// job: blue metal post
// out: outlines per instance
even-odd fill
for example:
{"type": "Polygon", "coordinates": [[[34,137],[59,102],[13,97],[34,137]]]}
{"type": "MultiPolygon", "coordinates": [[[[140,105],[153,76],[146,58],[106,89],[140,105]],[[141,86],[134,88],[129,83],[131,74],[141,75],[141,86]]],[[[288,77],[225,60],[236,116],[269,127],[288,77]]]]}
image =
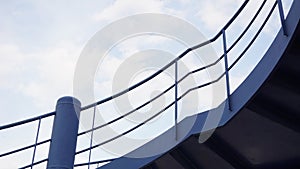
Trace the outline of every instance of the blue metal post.
{"type": "Polygon", "coordinates": [[[33,168],[33,165],[35,158],[36,151],[38,139],[39,138],[39,134],[41,123],[41,118],[39,118],[37,132],[36,136],[34,149],[33,154],[31,166],[31,169],[33,168]]]}
{"type": "Polygon", "coordinates": [[[176,60],[175,65],[175,140],[178,140],[177,126],[178,112],[178,60],[176,60]]]}
{"type": "Polygon", "coordinates": [[[38,141],[39,137],[40,130],[41,126],[41,122],[42,120],[40,117],[37,130],[35,138],[35,142],[33,152],[31,163],[31,167],[30,168],[32,169],[33,167],[34,160],[36,151],[36,145],[38,141]]]}
{"type": "Polygon", "coordinates": [[[77,137],[79,122],[79,117],[81,106],[80,101],[72,97],[62,97],[57,101],[56,110],[56,115],[54,121],[51,141],[48,160],[47,169],[73,169],[76,149],[77,137]]]}
{"type": "Polygon", "coordinates": [[[282,1],[281,0],[277,0],[279,12],[281,22],[283,31],[283,34],[286,36],[288,36],[286,29],[285,21],[283,8],[282,1]]]}
{"type": "Polygon", "coordinates": [[[227,97],[229,110],[232,111],[231,103],[230,94],[230,85],[229,80],[228,65],[227,51],[226,36],[225,31],[226,30],[222,29],[223,41],[224,54],[225,68],[226,81],[227,97]]]}

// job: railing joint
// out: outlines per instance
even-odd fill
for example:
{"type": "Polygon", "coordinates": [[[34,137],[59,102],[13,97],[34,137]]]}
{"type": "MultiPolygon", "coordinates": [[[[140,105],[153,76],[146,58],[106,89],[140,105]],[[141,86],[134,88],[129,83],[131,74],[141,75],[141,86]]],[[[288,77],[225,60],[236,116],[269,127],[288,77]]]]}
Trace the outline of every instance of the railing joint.
{"type": "Polygon", "coordinates": [[[282,27],[283,33],[285,36],[288,36],[286,25],[284,15],[284,11],[283,7],[282,2],[281,0],[276,0],[278,5],[278,7],[280,18],[281,23],[282,27]]]}
{"type": "Polygon", "coordinates": [[[228,62],[227,51],[226,36],[225,29],[222,29],[223,41],[224,56],[225,70],[226,86],[227,97],[228,103],[228,108],[231,112],[232,110],[231,104],[230,91],[229,75],[228,62]]]}

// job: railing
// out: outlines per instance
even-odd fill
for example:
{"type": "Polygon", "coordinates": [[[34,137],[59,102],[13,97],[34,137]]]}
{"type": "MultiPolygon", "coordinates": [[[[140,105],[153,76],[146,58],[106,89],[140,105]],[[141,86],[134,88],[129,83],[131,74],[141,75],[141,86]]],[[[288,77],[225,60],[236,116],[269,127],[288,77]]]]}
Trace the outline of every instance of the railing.
{"type": "MultiPolygon", "coordinates": [[[[172,106],[175,105],[175,132],[177,128],[177,116],[178,118],[177,105],[178,101],[179,101],[189,93],[193,91],[210,85],[217,82],[225,76],[226,80],[226,85],[227,101],[230,112],[232,109],[230,98],[230,91],[229,72],[237,63],[249,49],[257,38],[265,26],[267,22],[271,16],[277,4],[278,4],[278,7],[281,21],[284,34],[286,35],[282,4],[281,0],[276,0],[274,3],[265,19],[249,43],[240,54],[234,62],[230,65],[228,65],[228,59],[227,55],[237,44],[242,38],[249,29],[254,22],[265,5],[267,0],[262,1],[260,6],[251,20],[243,31],[233,43],[227,49],[226,33],[227,28],[231,25],[243,10],[246,6],[249,1],[250,0],[246,0],[241,6],[238,10],[225,26],[211,39],[202,43],[187,49],[181,54],[169,63],[155,73],[145,79],[134,85],[118,93],[97,102],[90,104],[86,106],[82,107],[82,111],[87,110],[93,108],[92,128],[88,130],[82,132],[77,135],[81,136],[88,133],[91,133],[90,143],[90,147],[81,150],[76,152],[76,155],[89,151],[89,155],[88,162],[84,163],[76,164],[75,167],[87,165],[89,169],[91,164],[97,164],[101,163],[108,162],[115,159],[108,159],[100,161],[95,161],[91,162],[91,153],[92,149],[96,148],[121,137],[138,128],[145,124],[159,115],[172,106]],[[125,94],[146,83],[163,72],[170,67],[175,64],[175,83],[153,98],[141,105],[119,117],[106,123],[96,127],[94,127],[96,107],[102,104],[112,100],[125,94]],[[96,145],[92,145],[93,135],[94,131],[109,125],[117,121],[126,117],[154,101],[169,91],[175,87],[175,98],[173,102],[168,105],[148,119],[140,123],[131,129],[124,132],[96,145]],[[178,80],[178,61],[186,55],[192,51],[198,49],[202,47],[210,44],[214,42],[221,37],[222,35],[224,53],[214,62],[210,64],[187,73],[183,77],[178,80]],[[195,73],[206,69],[215,65],[219,63],[223,58],[224,60],[225,70],[219,77],[214,80],[207,83],[196,86],[191,88],[178,97],[178,84],[190,75],[195,73]]],[[[176,137],[177,140],[177,134],[176,137]]]]}
{"type": "Polygon", "coordinates": [[[0,154],[0,158],[3,157],[17,153],[33,148],[33,152],[32,157],[31,164],[29,164],[23,167],[19,167],[22,168],[33,168],[33,166],[49,161],[47,160],[49,159],[45,159],[35,162],[35,157],[37,146],[39,146],[43,144],[51,142],[51,139],[44,140],[42,141],[38,141],[39,136],[40,132],[41,123],[43,119],[53,116],[55,116],[55,112],[50,112],[52,113],[49,113],[36,117],[25,120],[10,124],[2,126],[0,126],[0,131],[6,129],[12,128],[26,124],[38,121],[38,125],[36,133],[35,142],[35,143],[24,147],[7,152],[0,154]]]}
{"type": "MultiPolygon", "coordinates": [[[[225,76],[226,84],[227,102],[229,110],[233,110],[230,97],[230,89],[229,72],[245,54],[252,45],[262,31],[277,5],[278,5],[279,13],[284,35],[287,35],[284,19],[282,4],[281,0],[275,0],[273,5],[270,9],[268,14],[251,40],[230,66],[228,63],[228,54],[238,43],[243,37],[252,25],[266,4],[267,0],[262,1],[262,2],[255,14],[244,30],[242,32],[231,45],[227,48],[226,30],[236,19],[247,5],[250,0],[245,0],[244,2],[231,19],[227,23],[214,37],[207,41],[187,49],[181,54],[169,63],[155,73],[136,84],[116,94],[91,104],[81,107],[81,111],[87,110],[93,108],[92,128],[88,130],[78,133],[77,137],[90,133],[91,133],[91,139],[90,137],[89,147],[75,152],[75,156],[85,152],[89,152],[88,162],[76,164],[73,167],[86,166],[90,169],[90,165],[112,161],[113,159],[108,159],[97,161],[91,161],[92,151],[94,149],[105,144],[121,137],[140,127],[156,117],[174,105],[175,107],[175,130],[177,130],[177,120],[178,114],[177,110],[178,102],[182,99],[189,93],[195,90],[208,86],[217,82],[225,76]],[[153,98],[141,105],[123,115],[104,124],[95,127],[95,115],[97,106],[112,100],[123,95],[149,81],[174,65],[175,69],[175,83],[153,98]],[[162,96],[173,88],[175,89],[174,101],[149,118],[143,121],[134,127],[103,142],[93,145],[93,133],[94,131],[116,122],[137,111],[162,96]],[[179,79],[178,78],[178,61],[192,51],[215,42],[218,38],[222,38],[223,46],[223,54],[214,62],[205,66],[189,72],[179,79]],[[224,60],[225,71],[218,77],[209,82],[192,87],[182,94],[183,95],[178,96],[178,84],[182,82],[186,78],[193,74],[214,66],[219,63],[223,58],[224,60]]],[[[56,112],[52,112],[47,114],[26,120],[4,126],[0,126],[0,130],[2,130],[18,126],[28,123],[38,121],[38,125],[35,142],[34,144],[8,152],[0,154],[0,158],[6,156],[13,154],[32,148],[34,148],[31,164],[30,164],[21,168],[31,168],[36,165],[48,161],[48,159],[46,159],[35,162],[35,157],[36,147],[45,143],[51,142],[51,139],[38,142],[39,132],[42,119],[56,115],[56,112]]]]}

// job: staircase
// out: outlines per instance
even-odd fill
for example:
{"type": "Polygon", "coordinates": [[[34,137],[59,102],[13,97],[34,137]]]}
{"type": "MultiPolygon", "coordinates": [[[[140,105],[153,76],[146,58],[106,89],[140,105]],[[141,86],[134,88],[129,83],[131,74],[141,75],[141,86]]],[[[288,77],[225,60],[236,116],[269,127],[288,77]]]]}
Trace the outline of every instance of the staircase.
{"type": "Polygon", "coordinates": [[[300,169],[300,64],[300,28],[299,24],[294,36],[284,54],[272,73],[246,105],[245,107],[240,110],[238,114],[225,125],[217,129],[210,139],[203,144],[198,144],[198,135],[191,136],[175,148],[162,156],[142,169],[244,169],[300,169]]]}
{"type": "MultiPolygon", "coordinates": [[[[79,121],[77,115],[88,109],[93,110],[93,123],[97,106],[107,102],[147,82],[172,65],[177,65],[177,61],[190,52],[215,41],[223,38],[224,54],[214,63],[189,73],[188,75],[215,65],[220,61],[226,60],[227,55],[248,30],[258,14],[260,9],[244,31],[230,47],[226,50],[226,30],[234,21],[250,0],[246,0],[229,22],[211,39],[188,49],[159,71],[142,81],[115,95],[82,107],[79,100],[71,97],[64,97],[59,100],[55,111],[47,114],[6,125],[0,126],[0,131],[38,121],[35,143],[0,154],[1,158],[33,148],[32,161],[21,168],[31,168],[38,165],[47,163],[47,168],[70,168],[95,165],[102,163],[111,162],[99,168],[104,169],[128,168],[133,169],[137,168],[148,169],[279,169],[300,169],[300,163],[300,32],[300,0],[294,0],[288,16],[284,20],[281,0],[276,0],[268,16],[255,36],[234,63],[228,67],[225,61],[225,72],[217,79],[206,84],[191,88],[192,91],[216,82],[222,78],[226,78],[227,86],[227,99],[222,103],[226,105],[217,129],[207,141],[201,144],[197,141],[200,133],[211,129],[202,130],[206,119],[209,115],[209,111],[204,112],[188,117],[177,123],[173,127],[154,139],[130,153],[155,149],[157,144],[170,141],[170,136],[174,136],[174,131],[179,132],[189,122],[189,118],[196,118],[195,122],[188,134],[177,140],[172,137],[172,142],[167,143],[170,147],[167,152],[155,156],[143,158],[128,158],[131,156],[123,156],[118,158],[104,159],[97,161],[91,161],[92,150],[117,139],[138,128],[149,121],[152,117],[132,128],[101,143],[93,144],[93,134],[91,134],[90,145],[86,148],[76,151],[76,144],[78,137],[94,131],[116,122],[125,116],[121,116],[109,122],[100,125],[79,133],[78,128],[79,121]],[[234,92],[230,93],[228,75],[231,69],[251,46],[268,20],[277,5],[278,6],[282,27],[268,50],[255,68],[246,79],[234,92]],[[39,136],[40,125],[43,119],[54,116],[54,122],[51,139],[40,141],[39,136]],[[40,160],[35,159],[36,150],[41,144],[50,143],[49,157],[40,160]],[[86,152],[90,154],[87,162],[74,164],[75,156],[86,152]]],[[[176,97],[175,101],[157,114],[158,115],[176,103],[184,96],[176,97]]],[[[129,112],[126,116],[132,113],[154,100],[152,100],[129,112]]],[[[178,86],[174,84],[169,89],[178,86]]],[[[262,4],[261,9],[264,5],[266,0],[262,4]]]]}

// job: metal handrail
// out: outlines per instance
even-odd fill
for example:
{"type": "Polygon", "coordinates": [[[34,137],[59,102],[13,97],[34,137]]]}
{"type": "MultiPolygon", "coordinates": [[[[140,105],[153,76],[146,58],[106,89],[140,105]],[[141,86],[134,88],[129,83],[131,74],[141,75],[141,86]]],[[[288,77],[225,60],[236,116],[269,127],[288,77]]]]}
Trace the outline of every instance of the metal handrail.
{"type": "MultiPolygon", "coordinates": [[[[160,111],[141,123],[127,131],[113,137],[103,142],[82,150],[76,152],[76,155],[90,150],[105,144],[123,136],[145,124],[159,115],[172,106],[178,101],[180,100],[190,92],[217,82],[226,75],[226,71],[219,76],[219,77],[212,81],[191,88],[184,93],[174,101],[161,110],[160,111]]],[[[231,70],[232,68],[242,57],[252,45],[265,26],[270,17],[273,13],[275,8],[279,1],[275,1],[272,7],[267,16],[254,36],[235,61],[228,67],[227,71],[231,70]]],[[[175,84],[171,85],[171,86],[155,97],[136,108],[125,114],[107,123],[101,125],[95,128],[79,133],[78,136],[88,133],[108,125],[121,119],[150,103],[162,95],[167,92],[175,86],[175,84]]],[[[232,50],[234,46],[238,43],[248,30],[251,26],[261,11],[267,0],[264,0],[257,11],[252,19],[245,29],[229,48],[225,50],[226,54],[232,50]]],[[[192,71],[183,76],[178,82],[179,83],[189,75],[200,71],[217,64],[224,57],[224,53],[221,57],[214,62],[208,65],[192,71]]],[[[211,39],[215,40],[224,33],[225,29],[222,29],[220,34],[218,33],[214,38],[211,39]]],[[[177,58],[181,59],[185,54],[184,53],[188,53],[192,48],[186,49],[186,51],[177,58]]],[[[106,102],[105,99],[95,103],[90,107],[95,107],[99,104],[96,103],[106,102]]],[[[89,105],[85,107],[82,109],[84,110],[88,109],[90,105],[89,105]]],[[[226,28],[231,24],[227,24],[222,28],[226,28]]],[[[86,165],[90,165],[90,163],[83,163],[86,165]]],[[[208,44],[210,43],[205,42],[201,44],[208,44]]],[[[235,20],[230,20],[231,23],[235,20]]],[[[168,63],[164,68],[169,65],[168,63]]],[[[201,47],[200,43],[199,47],[201,47]]],[[[240,13],[240,11],[237,12],[240,13]]]]}
{"type": "MultiPolygon", "coordinates": [[[[96,127],[92,129],[87,130],[79,133],[78,136],[80,136],[101,128],[102,128],[115,122],[133,113],[157,99],[161,96],[169,91],[174,87],[175,87],[175,84],[174,84],[169,87],[156,96],[151,99],[143,104],[119,117],[110,121],[106,123],[96,127]]],[[[234,46],[238,43],[245,34],[259,14],[264,6],[267,0],[264,0],[263,2],[254,16],[243,32],[240,35],[234,43],[230,46],[226,52],[229,53],[234,46]]],[[[183,80],[192,74],[196,73],[203,70],[213,66],[220,62],[224,57],[224,54],[223,54],[214,62],[212,63],[187,73],[177,81],[177,84],[181,83],[183,80]]],[[[216,37],[218,38],[221,35],[216,35],[213,39],[216,37]]],[[[226,28],[229,26],[228,24],[223,27],[226,28]]],[[[96,102],[92,107],[93,107],[97,106],[96,102]]],[[[231,19],[231,24],[234,20],[231,19]]],[[[210,83],[206,85],[205,86],[212,84],[210,83]]],[[[82,109],[86,110],[85,108],[82,109]]],[[[239,13],[239,12],[240,11],[236,12],[239,13]]],[[[219,31],[222,32],[222,31],[223,30],[219,31]]]]}
{"type": "Polygon", "coordinates": [[[48,161],[48,158],[41,160],[33,163],[19,168],[20,169],[24,169],[37,165],[48,161]]]}
{"type": "MultiPolygon", "coordinates": [[[[150,76],[132,86],[120,92],[101,100],[91,104],[85,106],[80,110],[85,110],[94,107],[95,105],[99,105],[109,101],[122,95],[125,94],[139,86],[147,82],[155,77],[171,66],[175,64],[175,62],[179,60],[189,53],[190,52],[201,47],[211,43],[213,42],[221,36],[222,32],[221,30],[216,36],[211,39],[187,49],[177,57],[170,62],[162,68],[150,76]]],[[[238,10],[225,26],[222,29],[226,30],[237,17],[245,7],[249,1],[250,0],[245,0],[241,7],[238,10]]]]}
{"type": "MultiPolygon", "coordinates": [[[[227,92],[228,102],[230,98],[228,71],[231,70],[244,55],[255,41],[265,26],[272,14],[277,4],[279,10],[280,18],[284,35],[287,35],[281,0],[276,0],[267,16],[249,43],[230,66],[225,63],[225,71],[218,77],[214,80],[191,88],[184,92],[181,96],[177,97],[177,85],[190,75],[211,67],[219,63],[224,57],[227,61],[227,55],[243,37],[252,25],[268,0],[264,0],[249,23],[236,40],[232,43],[228,49],[226,47],[226,40],[225,31],[235,20],[247,5],[250,0],[245,0],[241,6],[233,16],[217,34],[211,39],[187,49],[173,60],[150,76],[130,87],[118,93],[113,95],[91,104],[81,107],[81,111],[89,109],[94,107],[93,125],[91,129],[78,133],[77,137],[91,132],[113,123],[133,113],[157,99],[175,87],[175,100],[171,103],[149,118],[140,123],[134,127],[116,136],[96,145],[92,145],[92,141],[90,141],[90,147],[76,152],[75,155],[80,154],[89,150],[89,159],[88,163],[75,164],[74,167],[95,164],[111,161],[115,159],[109,159],[98,161],[90,162],[91,158],[91,150],[121,137],[140,127],[156,117],[168,109],[179,101],[189,93],[195,90],[217,82],[226,75],[227,87],[227,92]],[[160,74],[170,67],[175,64],[175,70],[176,74],[177,62],[190,52],[214,42],[223,35],[224,54],[223,54],[214,62],[202,67],[187,73],[178,80],[176,75],[175,83],[153,98],[134,109],[119,117],[106,123],[96,127],[94,127],[95,111],[96,106],[109,101],[122,95],[144,84],[160,74]]],[[[46,114],[6,125],[0,126],[0,131],[32,122],[38,121],[38,127],[34,144],[0,154],[0,157],[2,157],[22,151],[32,148],[34,148],[31,164],[20,168],[28,168],[48,161],[48,158],[35,162],[36,147],[52,141],[50,139],[38,142],[39,133],[42,119],[56,115],[56,112],[51,112],[46,114]]],[[[94,138],[92,133],[91,140],[94,138]]]]}
{"type": "Polygon", "coordinates": [[[39,135],[41,124],[42,119],[44,119],[48,117],[55,116],[56,114],[56,112],[51,112],[35,117],[31,118],[17,122],[1,126],[0,127],[0,131],[2,130],[11,128],[19,126],[33,122],[38,121],[37,131],[36,134],[35,139],[35,143],[31,145],[20,148],[7,152],[0,154],[0,157],[3,157],[20,152],[28,149],[33,148],[32,158],[31,160],[31,164],[24,167],[21,168],[29,168],[27,167],[33,168],[33,166],[39,164],[48,160],[49,159],[42,160],[37,162],[33,162],[35,161],[35,157],[36,151],[37,146],[50,142],[51,142],[51,139],[43,140],[45,141],[38,142],[39,135]]]}
{"type": "Polygon", "coordinates": [[[27,146],[17,149],[11,151],[1,154],[0,153],[0,157],[2,157],[12,154],[22,151],[32,148],[36,146],[41,145],[47,143],[51,141],[51,139],[47,139],[47,140],[42,141],[35,144],[34,144],[27,146]]]}
{"type": "Polygon", "coordinates": [[[21,125],[35,121],[39,120],[40,119],[46,118],[52,116],[56,114],[56,112],[53,112],[45,114],[39,116],[28,119],[13,123],[1,126],[0,125],[0,130],[1,130],[17,126],[21,125]]]}

